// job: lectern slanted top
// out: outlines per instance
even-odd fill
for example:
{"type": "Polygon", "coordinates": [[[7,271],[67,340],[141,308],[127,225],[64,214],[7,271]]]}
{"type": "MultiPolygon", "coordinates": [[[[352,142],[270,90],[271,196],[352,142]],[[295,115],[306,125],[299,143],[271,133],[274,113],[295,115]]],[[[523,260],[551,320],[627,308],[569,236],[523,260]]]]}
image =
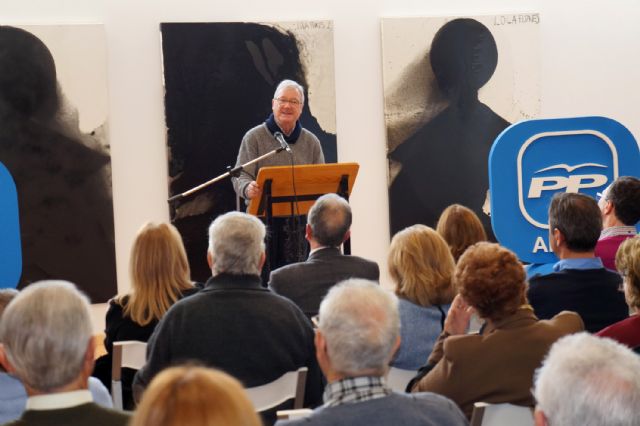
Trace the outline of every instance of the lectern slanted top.
{"type": "Polygon", "coordinates": [[[359,167],[358,163],[332,163],[327,164],[263,167],[259,171],[256,181],[262,189],[262,195],[251,200],[247,212],[252,215],[261,216],[268,215],[269,203],[271,206],[271,217],[298,215],[306,214],[317,198],[326,193],[337,193],[348,199],[354,184],[359,167]]]}

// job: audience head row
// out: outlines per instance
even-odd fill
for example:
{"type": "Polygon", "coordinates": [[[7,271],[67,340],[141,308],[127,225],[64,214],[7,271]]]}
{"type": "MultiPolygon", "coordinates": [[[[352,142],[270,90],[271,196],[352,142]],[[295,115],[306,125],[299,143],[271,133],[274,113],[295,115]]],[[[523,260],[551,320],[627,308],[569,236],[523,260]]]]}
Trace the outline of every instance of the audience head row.
{"type": "Polygon", "coordinates": [[[352,212],[349,203],[343,198],[335,194],[330,193],[319,197],[309,210],[307,218],[307,222],[306,235],[309,240],[316,243],[320,246],[331,247],[339,247],[349,236],[349,232],[352,222],[352,212]]]}
{"type": "Polygon", "coordinates": [[[453,204],[445,209],[442,213],[438,221],[436,228],[437,232],[442,236],[449,246],[452,254],[456,262],[468,247],[478,242],[487,240],[487,236],[484,228],[480,220],[472,210],[464,206],[457,204],[453,204]]]}
{"type": "Polygon", "coordinates": [[[605,221],[612,225],[619,225],[632,226],[640,221],[640,179],[630,176],[623,176],[618,178],[603,191],[599,204],[601,210],[605,221]]]}
{"type": "Polygon", "coordinates": [[[397,298],[390,292],[380,287],[377,283],[361,279],[351,279],[334,286],[328,293],[320,305],[319,322],[315,343],[319,363],[328,380],[332,381],[338,378],[365,375],[374,375],[381,376],[386,373],[390,361],[399,345],[400,323],[397,298]]]}
{"type": "Polygon", "coordinates": [[[131,421],[131,426],[229,425],[234,426],[260,426],[261,422],[241,383],[224,372],[197,366],[177,366],[166,369],[156,376],[145,393],[131,421]]]}
{"type": "Polygon", "coordinates": [[[454,259],[445,240],[436,231],[424,225],[419,224],[408,227],[395,234],[391,242],[388,258],[388,267],[390,275],[396,285],[396,294],[420,306],[429,306],[450,303],[453,298],[452,276],[455,266],[454,259]]]}
{"type": "Polygon", "coordinates": [[[535,416],[537,425],[597,426],[606,425],[636,425],[640,403],[640,357],[628,348],[610,339],[596,337],[587,333],[579,333],[561,338],[552,346],[541,367],[537,370],[534,381],[534,394],[537,404],[535,416]]]}
{"type": "Polygon", "coordinates": [[[473,307],[479,316],[484,319],[496,322],[513,314],[521,306],[526,303],[526,292],[527,288],[526,275],[521,263],[513,252],[494,243],[480,242],[468,248],[459,259],[454,276],[454,283],[459,293],[469,305],[473,307]]]}
{"type": "Polygon", "coordinates": [[[637,236],[626,240],[620,246],[616,255],[616,266],[622,275],[626,302],[634,312],[640,311],[640,237],[637,236]]]}
{"type": "Polygon", "coordinates": [[[581,253],[592,252],[595,248],[602,229],[602,218],[600,210],[595,200],[587,195],[576,193],[556,193],[552,198],[549,209],[549,233],[551,247],[561,258],[564,251],[581,253]]]}
{"type": "Polygon", "coordinates": [[[132,292],[126,304],[120,299],[124,307],[124,313],[137,323],[143,326],[160,319],[169,308],[180,298],[183,291],[193,287],[190,276],[190,270],[185,250],[181,236],[173,225],[164,223],[147,223],[138,231],[132,247],[130,259],[130,273],[132,292]]]}
{"type": "Polygon", "coordinates": [[[89,301],[73,284],[63,281],[43,281],[30,285],[15,296],[2,315],[0,323],[0,340],[3,344],[0,350],[0,359],[6,370],[15,374],[23,383],[29,394],[36,392],[47,393],[58,391],[62,389],[72,390],[86,388],[86,381],[93,368],[94,349],[89,301]]]}
{"type": "Polygon", "coordinates": [[[224,273],[240,275],[259,275],[265,260],[265,240],[266,230],[264,224],[254,216],[239,212],[230,212],[219,216],[213,221],[209,228],[209,242],[207,259],[214,275],[224,273]]]}

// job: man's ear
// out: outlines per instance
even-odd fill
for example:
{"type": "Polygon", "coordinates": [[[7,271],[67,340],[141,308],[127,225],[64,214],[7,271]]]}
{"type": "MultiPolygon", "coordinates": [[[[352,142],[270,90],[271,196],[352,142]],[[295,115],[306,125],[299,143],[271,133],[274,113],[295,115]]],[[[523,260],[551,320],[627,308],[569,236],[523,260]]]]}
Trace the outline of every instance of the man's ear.
{"type": "Polygon", "coordinates": [[[548,422],[543,412],[537,408],[534,411],[534,422],[535,426],[548,426],[548,422]]]}
{"type": "Polygon", "coordinates": [[[350,238],[350,228],[345,234],[342,240],[342,244],[343,243],[348,239],[350,238]]]}
{"type": "Polygon", "coordinates": [[[557,228],[554,228],[553,231],[553,239],[554,237],[556,247],[561,247],[561,245],[565,242],[565,238],[561,231],[557,228]]]}
{"type": "Polygon", "coordinates": [[[308,224],[306,224],[305,229],[305,239],[308,241],[313,238],[312,229],[310,225],[308,224]]]}
{"type": "Polygon", "coordinates": [[[87,345],[87,349],[84,356],[83,362],[84,370],[87,374],[87,379],[91,374],[94,368],[95,352],[96,347],[95,340],[92,335],[87,345]]]}
{"type": "Polygon", "coordinates": [[[3,344],[0,343],[0,363],[7,372],[12,373],[16,371],[9,361],[3,344]]]}
{"type": "Polygon", "coordinates": [[[328,365],[329,357],[327,350],[326,340],[319,329],[316,329],[314,338],[314,342],[316,350],[316,357],[320,366],[322,367],[328,365]]]}
{"type": "Polygon", "coordinates": [[[266,261],[266,252],[263,251],[261,254],[259,265],[259,270],[261,271],[266,261]]]}
{"type": "Polygon", "coordinates": [[[395,343],[390,353],[389,358],[389,362],[391,362],[395,357],[400,347],[401,341],[400,335],[399,337],[398,335],[395,343]]]}
{"type": "Polygon", "coordinates": [[[614,209],[615,211],[613,203],[610,201],[606,201],[603,208],[603,214],[606,215],[611,215],[612,213],[615,214],[614,209]]]}
{"type": "Polygon", "coordinates": [[[207,257],[206,255],[207,261],[207,263],[210,269],[212,270],[213,268],[214,261],[212,253],[209,251],[207,251],[207,257]]]}

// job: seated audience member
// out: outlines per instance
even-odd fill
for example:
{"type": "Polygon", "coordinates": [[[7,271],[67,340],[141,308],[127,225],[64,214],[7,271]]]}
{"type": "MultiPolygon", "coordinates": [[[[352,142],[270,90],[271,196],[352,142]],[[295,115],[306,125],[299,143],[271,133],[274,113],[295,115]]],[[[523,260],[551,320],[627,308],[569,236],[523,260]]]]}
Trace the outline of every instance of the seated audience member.
{"type": "Polygon", "coordinates": [[[135,374],[134,391],[147,386],[153,377],[163,369],[177,363],[192,360],[220,369],[240,380],[247,387],[253,387],[271,382],[285,373],[306,365],[309,369],[305,397],[307,406],[321,402],[322,377],[314,356],[313,331],[311,323],[293,302],[270,291],[261,285],[260,272],[265,260],[265,226],[255,217],[239,212],[229,212],[215,219],[209,229],[209,245],[207,257],[213,275],[201,291],[176,303],[161,320],[148,343],[148,360],[146,365],[135,374]]]}
{"type": "Polygon", "coordinates": [[[598,204],[602,213],[603,227],[600,237],[595,248],[595,256],[601,258],[605,267],[612,270],[616,269],[615,261],[617,249],[623,241],[636,235],[637,233],[635,226],[640,220],[640,179],[629,176],[622,176],[617,179],[604,190],[598,204]]]}
{"type": "MultiPolygon", "coordinates": [[[[133,244],[130,260],[130,273],[132,293],[111,299],[106,317],[105,340],[104,342],[107,354],[97,360],[93,375],[99,378],[107,386],[111,386],[111,374],[113,343],[117,341],[135,340],[146,342],[154,330],[159,320],[175,302],[185,296],[195,293],[196,289],[190,279],[190,270],[181,237],[173,225],[163,223],[157,224],[147,223],[139,231],[133,244]]],[[[134,371],[127,368],[122,372],[124,409],[134,409],[131,388],[134,371]]]]}
{"type": "Polygon", "coordinates": [[[335,194],[325,194],[316,201],[309,211],[305,231],[305,238],[309,241],[311,251],[306,261],[284,266],[271,272],[269,286],[273,291],[288,298],[298,305],[309,318],[317,315],[320,302],[330,288],[338,282],[350,278],[363,278],[377,281],[379,277],[379,268],[376,263],[356,256],[343,255],[340,250],[340,245],[349,237],[352,220],[351,208],[346,200],[335,194]]]}
{"type": "Polygon", "coordinates": [[[194,366],[169,367],[155,377],[146,391],[132,418],[130,426],[210,426],[214,425],[229,426],[261,426],[261,422],[241,384],[234,378],[220,371],[194,366]]]}
{"type": "Polygon", "coordinates": [[[317,359],[328,381],[324,394],[324,405],[316,410],[308,417],[298,420],[278,422],[278,425],[366,425],[370,426],[385,425],[467,425],[466,420],[458,408],[449,400],[439,395],[428,393],[407,394],[394,392],[386,386],[385,376],[388,370],[388,364],[400,343],[400,328],[397,298],[390,292],[370,281],[359,279],[352,279],[341,283],[331,289],[320,305],[319,324],[315,339],[317,359]]]}
{"type": "Polygon", "coordinates": [[[628,316],[628,310],[621,287],[622,279],[617,273],[605,269],[600,259],[593,254],[602,226],[602,218],[596,201],[586,195],[573,193],[556,193],[552,199],[549,210],[549,237],[550,247],[560,260],[553,267],[554,273],[530,278],[529,284],[528,298],[537,316],[542,319],[547,319],[564,310],[576,312],[582,317],[587,331],[596,332],[628,316]]]}
{"type": "MultiPolygon", "coordinates": [[[[19,418],[24,411],[28,396],[24,387],[20,380],[7,372],[0,365],[0,424],[4,424],[8,422],[19,418]]],[[[94,401],[100,405],[109,408],[113,406],[110,394],[102,383],[94,377],[90,377],[88,383],[88,387],[94,401]]],[[[2,314],[9,303],[19,292],[14,289],[2,289],[0,292],[0,322],[2,314]]]]}
{"type": "Polygon", "coordinates": [[[640,237],[636,237],[624,241],[618,250],[616,257],[616,266],[623,276],[623,283],[625,298],[632,313],[629,317],[604,329],[597,333],[598,336],[611,338],[633,349],[640,349],[640,317],[639,313],[640,309],[640,237]]]}
{"type": "Polygon", "coordinates": [[[21,291],[9,305],[3,314],[0,323],[0,361],[7,371],[21,380],[28,394],[26,409],[20,418],[8,425],[93,425],[97,426],[126,425],[129,418],[126,414],[102,407],[93,402],[91,393],[87,389],[88,379],[93,367],[94,340],[91,334],[91,322],[89,302],[71,283],[62,281],[43,281],[31,285],[21,291]]]}
{"type": "Polygon", "coordinates": [[[599,338],[583,332],[559,340],[553,345],[542,366],[536,373],[534,393],[537,404],[534,415],[536,426],[635,426],[640,425],[638,410],[640,406],[640,357],[626,347],[606,338],[599,338]]]}
{"type": "Polygon", "coordinates": [[[454,294],[451,281],[455,266],[453,258],[445,241],[436,231],[424,225],[419,224],[404,229],[395,234],[392,239],[388,259],[389,273],[396,285],[395,292],[399,299],[401,345],[391,366],[407,370],[416,370],[423,365],[443,327],[447,312],[454,294]]]}
{"type": "Polygon", "coordinates": [[[475,213],[467,207],[457,204],[453,204],[446,208],[442,213],[438,221],[436,228],[437,232],[442,236],[449,246],[452,254],[456,262],[468,247],[478,242],[487,240],[486,232],[480,220],[475,213]]]}
{"type": "Polygon", "coordinates": [[[448,397],[457,403],[466,415],[470,418],[474,402],[505,403],[527,406],[535,405],[530,392],[534,372],[553,342],[561,336],[583,330],[583,323],[577,314],[570,312],[562,312],[549,321],[539,321],[532,309],[527,303],[525,273],[514,253],[496,244],[482,242],[469,247],[459,260],[454,275],[454,283],[459,291],[453,302],[441,334],[427,362],[434,367],[414,385],[412,391],[431,391],[448,397]],[[480,318],[486,320],[485,325],[479,334],[465,334],[472,311],[476,311],[480,318]]]}

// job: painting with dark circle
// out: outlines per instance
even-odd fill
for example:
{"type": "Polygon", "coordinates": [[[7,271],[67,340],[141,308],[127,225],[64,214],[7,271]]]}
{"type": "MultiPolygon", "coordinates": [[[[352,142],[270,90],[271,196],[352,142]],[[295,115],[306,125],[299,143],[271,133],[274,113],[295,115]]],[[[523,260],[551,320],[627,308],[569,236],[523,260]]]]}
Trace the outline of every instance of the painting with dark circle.
{"type": "Polygon", "coordinates": [[[382,20],[383,72],[389,170],[389,206],[391,235],[418,222],[435,228],[439,215],[447,206],[456,203],[469,207],[480,217],[489,236],[493,239],[489,215],[488,154],[495,138],[512,123],[537,116],[539,112],[539,48],[538,33],[539,15],[535,13],[473,17],[405,18],[386,18],[382,20]]]}
{"type": "MultiPolygon", "coordinates": [[[[273,23],[161,23],[161,28],[165,98],[165,117],[167,129],[169,195],[173,196],[224,173],[227,167],[235,164],[242,138],[248,130],[265,121],[271,112],[271,103],[277,84],[284,79],[296,80],[305,88],[305,103],[300,119],[302,126],[316,135],[321,143],[326,162],[337,162],[333,46],[333,27],[331,21],[298,21],[273,23]]],[[[206,261],[208,226],[216,216],[236,208],[236,197],[230,180],[226,179],[169,205],[171,220],[183,237],[194,281],[206,281],[211,273],[206,261]]]]}
{"type": "Polygon", "coordinates": [[[58,25],[54,26],[0,26],[0,161],[10,173],[17,190],[22,265],[19,283],[1,282],[0,287],[24,287],[36,281],[48,279],[59,279],[71,281],[87,294],[94,303],[105,302],[117,292],[115,256],[110,150],[106,131],[108,107],[106,69],[106,41],[103,27],[99,25],[58,25]]]}

